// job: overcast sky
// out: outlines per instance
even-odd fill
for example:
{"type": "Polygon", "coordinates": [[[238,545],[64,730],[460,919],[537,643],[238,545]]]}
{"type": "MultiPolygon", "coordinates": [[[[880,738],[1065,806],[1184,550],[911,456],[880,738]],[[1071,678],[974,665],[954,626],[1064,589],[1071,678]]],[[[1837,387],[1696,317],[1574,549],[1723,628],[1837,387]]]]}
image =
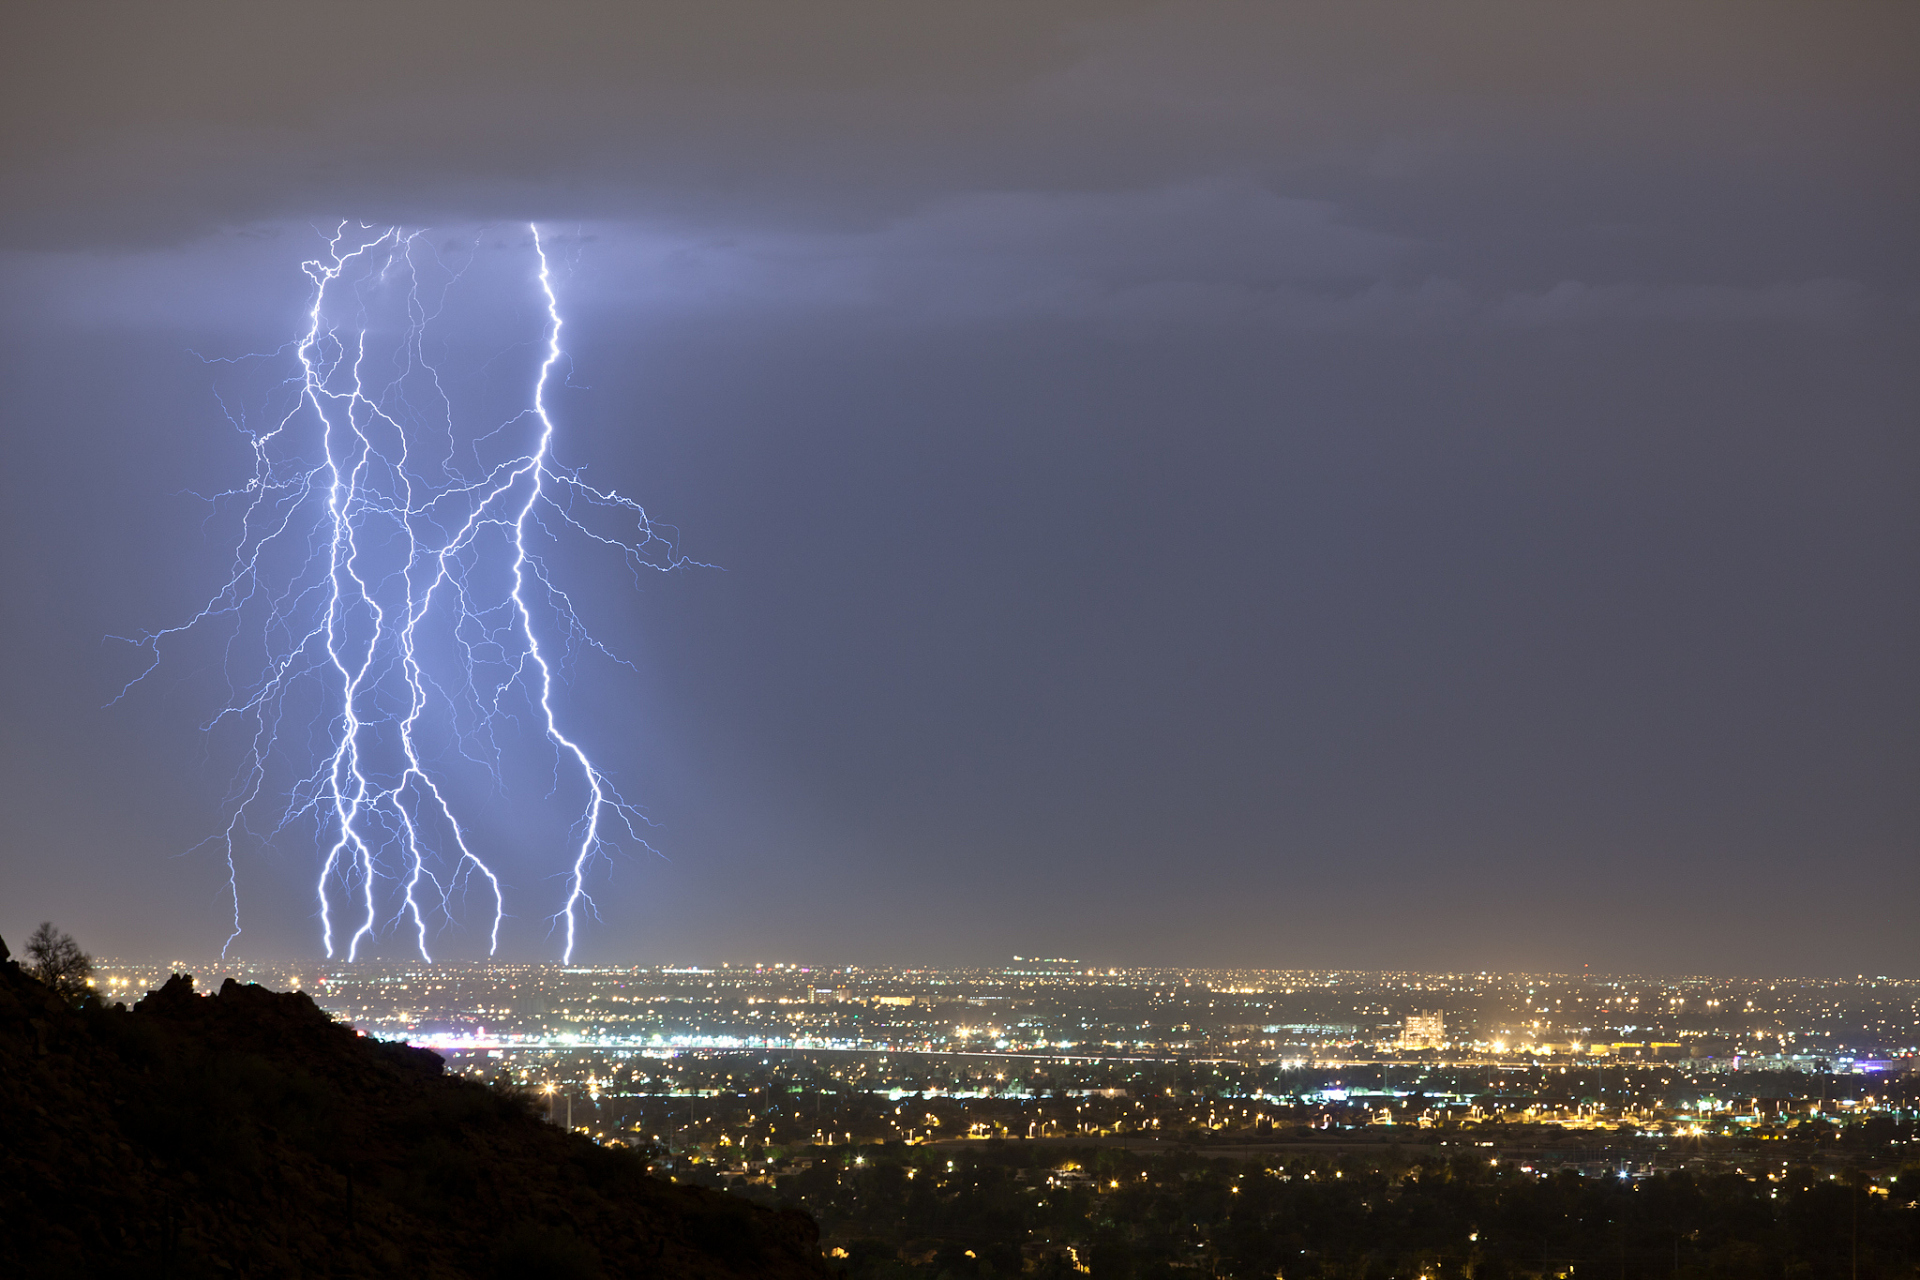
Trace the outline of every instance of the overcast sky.
{"type": "MultiPolygon", "coordinates": [[[[656,823],[654,845],[600,868],[584,959],[962,963],[1038,953],[1123,963],[1920,975],[1920,166],[1920,9],[1905,1],[1821,3],[768,3],[39,5],[10,15],[0,57],[0,371],[5,397],[0,933],[14,945],[47,915],[113,955],[204,957],[226,938],[226,867],[199,843],[220,830],[235,761],[207,736],[210,672],[177,664],[104,710],[138,663],[104,636],[170,624],[208,595],[225,561],[201,494],[244,481],[248,462],[204,359],[274,349],[301,331],[316,232],[343,217],[418,227],[510,278],[534,219],[554,237],[570,359],[559,424],[568,456],[672,524],[701,568],[632,585],[616,565],[568,564],[596,632],[632,666],[582,659],[567,694],[582,735],[656,823]]],[[[314,957],[313,841],[284,838],[241,859],[245,955],[314,957]]],[[[547,959],[552,857],[520,786],[484,799],[484,826],[524,898],[506,952],[547,959]]],[[[471,916],[443,929],[443,954],[476,954],[471,916]]]]}

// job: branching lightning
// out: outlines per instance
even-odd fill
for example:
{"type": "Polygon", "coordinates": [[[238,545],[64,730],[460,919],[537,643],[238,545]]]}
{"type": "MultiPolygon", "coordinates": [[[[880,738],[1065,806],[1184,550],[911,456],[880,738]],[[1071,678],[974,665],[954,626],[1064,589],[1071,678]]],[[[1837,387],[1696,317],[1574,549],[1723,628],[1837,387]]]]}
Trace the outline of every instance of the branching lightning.
{"type": "Polygon", "coordinates": [[[418,231],[341,224],[305,271],[313,285],[304,334],[278,351],[218,363],[273,370],[264,412],[227,411],[249,445],[252,473],[244,485],[209,499],[239,522],[231,564],[205,605],[179,625],[126,638],[150,659],[120,697],[154,671],[169,643],[210,628],[219,631],[231,697],[203,727],[238,727],[243,745],[224,830],[213,842],[223,848],[234,916],[227,947],[241,934],[238,860],[247,844],[310,828],[321,856],[314,884],[323,947],[352,961],[387,924],[405,928],[426,960],[435,926],[475,889],[490,903],[489,954],[498,949],[509,887],[477,849],[476,826],[448,781],[448,766],[476,764],[502,786],[503,733],[529,722],[552,754],[554,794],[576,787],[582,796],[555,863],[561,901],[550,917],[570,961],[583,914],[596,911],[588,883],[596,861],[621,837],[645,847],[642,815],[624,799],[556,706],[556,678],[583,646],[600,651],[550,569],[550,554],[570,537],[624,556],[633,568],[668,571],[690,564],[637,503],[557,460],[550,392],[564,358],[562,317],[546,239],[530,225],[529,282],[542,355],[522,402],[482,432],[464,430],[441,371],[429,357],[428,335],[461,275],[418,231]]]}

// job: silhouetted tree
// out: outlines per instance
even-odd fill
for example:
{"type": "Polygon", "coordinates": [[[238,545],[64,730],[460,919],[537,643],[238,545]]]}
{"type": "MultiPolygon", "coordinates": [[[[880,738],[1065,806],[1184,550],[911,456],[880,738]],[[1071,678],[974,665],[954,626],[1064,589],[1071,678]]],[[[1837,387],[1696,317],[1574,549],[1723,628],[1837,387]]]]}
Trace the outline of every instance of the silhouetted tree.
{"type": "Polygon", "coordinates": [[[72,936],[54,927],[50,921],[43,921],[30,936],[27,943],[27,951],[32,960],[27,972],[71,1001],[77,1001],[86,994],[93,971],[93,958],[83,951],[72,936]]]}

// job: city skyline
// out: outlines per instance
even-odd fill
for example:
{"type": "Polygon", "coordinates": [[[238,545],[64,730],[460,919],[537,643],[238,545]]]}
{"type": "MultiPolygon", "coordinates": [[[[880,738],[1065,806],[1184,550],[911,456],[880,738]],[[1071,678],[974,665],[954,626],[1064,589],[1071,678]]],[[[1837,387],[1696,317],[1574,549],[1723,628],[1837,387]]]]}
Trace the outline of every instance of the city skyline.
{"type": "Polygon", "coordinates": [[[304,992],[332,1015],[373,1034],[450,1052],[584,1050],[665,1052],[779,1049],[1033,1057],[1094,1061],[1461,1064],[1544,1059],[1726,1069],[1812,1071],[1816,1060],[1903,1074],[1920,1060],[1920,980],[1861,975],[1853,979],[1687,975],[1234,969],[1099,966],[1065,959],[1014,959],[1000,966],[957,968],[774,963],[664,966],[429,962],[266,964],[216,959],[202,965],[98,960],[97,987],[103,999],[131,1004],[178,972],[211,987],[236,982],[304,992]]]}

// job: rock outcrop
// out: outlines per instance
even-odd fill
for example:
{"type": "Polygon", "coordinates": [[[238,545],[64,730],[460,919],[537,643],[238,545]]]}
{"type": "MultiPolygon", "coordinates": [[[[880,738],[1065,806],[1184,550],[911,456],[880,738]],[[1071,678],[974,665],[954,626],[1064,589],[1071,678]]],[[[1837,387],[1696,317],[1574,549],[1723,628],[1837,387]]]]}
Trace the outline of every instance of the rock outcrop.
{"type": "Polygon", "coordinates": [[[813,1222],[798,1213],[770,1211],[723,1193],[673,1185],[648,1175],[639,1155],[556,1130],[533,1115],[519,1097],[444,1074],[437,1054],[364,1037],[321,1012],[307,996],[227,982],[215,996],[195,995],[191,978],[180,974],[132,1008],[68,1005],[12,962],[0,958],[0,1275],[492,1278],[546,1277],[804,1278],[826,1277],[813,1222]]]}

